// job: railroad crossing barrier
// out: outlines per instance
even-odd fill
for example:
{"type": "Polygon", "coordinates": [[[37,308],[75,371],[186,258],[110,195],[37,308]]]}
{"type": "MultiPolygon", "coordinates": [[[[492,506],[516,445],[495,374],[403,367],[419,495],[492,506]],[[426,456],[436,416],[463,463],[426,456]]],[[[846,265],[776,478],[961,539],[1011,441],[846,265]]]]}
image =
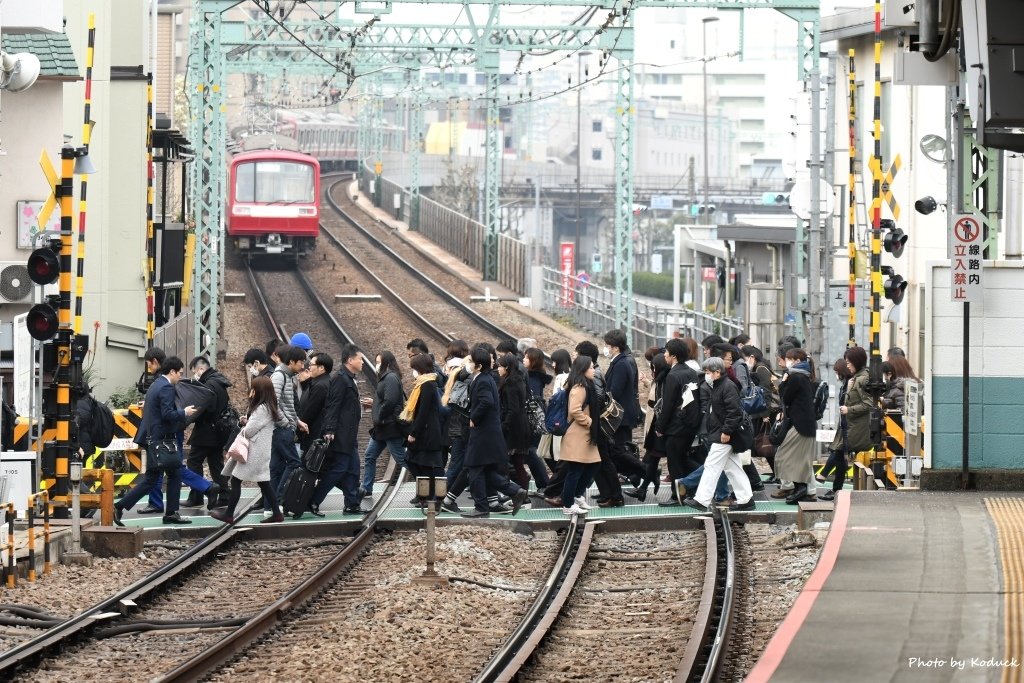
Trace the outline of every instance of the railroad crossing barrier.
{"type": "Polygon", "coordinates": [[[37,504],[41,507],[44,521],[43,530],[44,543],[43,547],[44,555],[44,575],[49,574],[51,566],[50,543],[50,514],[49,495],[46,490],[29,495],[27,508],[28,522],[28,548],[29,556],[28,581],[34,584],[36,576],[35,545],[35,512],[37,504]]]}

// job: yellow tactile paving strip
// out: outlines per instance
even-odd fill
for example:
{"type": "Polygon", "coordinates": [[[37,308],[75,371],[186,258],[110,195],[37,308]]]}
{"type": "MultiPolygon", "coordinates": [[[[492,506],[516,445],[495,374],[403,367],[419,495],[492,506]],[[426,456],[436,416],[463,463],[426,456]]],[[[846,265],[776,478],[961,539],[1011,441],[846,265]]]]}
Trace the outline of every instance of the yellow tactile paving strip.
{"type": "MultiPolygon", "coordinates": [[[[1004,592],[1004,658],[1009,661],[1024,662],[1024,566],[1024,498],[984,498],[985,504],[997,530],[1004,592]]],[[[1024,681],[1021,666],[1002,666],[1002,683],[1016,683],[1024,681]]]]}

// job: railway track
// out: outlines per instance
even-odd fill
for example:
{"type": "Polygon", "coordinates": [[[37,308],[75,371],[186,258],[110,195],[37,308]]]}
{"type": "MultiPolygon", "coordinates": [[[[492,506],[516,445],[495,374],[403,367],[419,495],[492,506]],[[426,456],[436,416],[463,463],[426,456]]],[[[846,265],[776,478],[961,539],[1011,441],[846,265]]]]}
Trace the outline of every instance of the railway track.
{"type": "Polygon", "coordinates": [[[734,588],[733,543],[726,513],[714,520],[706,519],[703,543],[699,533],[603,534],[594,541],[594,523],[586,525],[574,547],[567,543],[563,555],[534,606],[521,625],[475,680],[479,683],[518,681],[589,681],[614,679],[696,681],[717,680],[727,656],[734,588]],[[698,562],[703,548],[706,562],[698,562]]]}

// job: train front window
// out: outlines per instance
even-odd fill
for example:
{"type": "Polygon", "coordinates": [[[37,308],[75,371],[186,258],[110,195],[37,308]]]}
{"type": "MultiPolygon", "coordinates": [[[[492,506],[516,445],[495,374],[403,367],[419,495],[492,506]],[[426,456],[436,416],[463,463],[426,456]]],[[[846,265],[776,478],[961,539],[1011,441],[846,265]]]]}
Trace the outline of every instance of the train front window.
{"type": "Polygon", "coordinates": [[[235,201],[249,203],[312,203],[314,199],[314,185],[313,166],[306,164],[289,162],[263,161],[236,165],[235,201]]]}

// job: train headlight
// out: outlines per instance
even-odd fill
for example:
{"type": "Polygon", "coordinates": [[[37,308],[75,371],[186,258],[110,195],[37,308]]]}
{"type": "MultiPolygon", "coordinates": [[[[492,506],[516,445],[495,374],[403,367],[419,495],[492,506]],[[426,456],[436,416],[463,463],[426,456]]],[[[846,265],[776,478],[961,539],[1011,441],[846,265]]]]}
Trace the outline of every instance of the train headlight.
{"type": "Polygon", "coordinates": [[[250,246],[250,238],[246,237],[238,238],[237,243],[238,248],[243,249],[248,249],[250,246]]]}
{"type": "Polygon", "coordinates": [[[299,216],[316,216],[316,208],[312,207],[300,207],[299,210],[299,216]]]}
{"type": "Polygon", "coordinates": [[[234,215],[241,216],[252,216],[252,210],[250,206],[245,206],[235,205],[232,212],[234,215]]]}

